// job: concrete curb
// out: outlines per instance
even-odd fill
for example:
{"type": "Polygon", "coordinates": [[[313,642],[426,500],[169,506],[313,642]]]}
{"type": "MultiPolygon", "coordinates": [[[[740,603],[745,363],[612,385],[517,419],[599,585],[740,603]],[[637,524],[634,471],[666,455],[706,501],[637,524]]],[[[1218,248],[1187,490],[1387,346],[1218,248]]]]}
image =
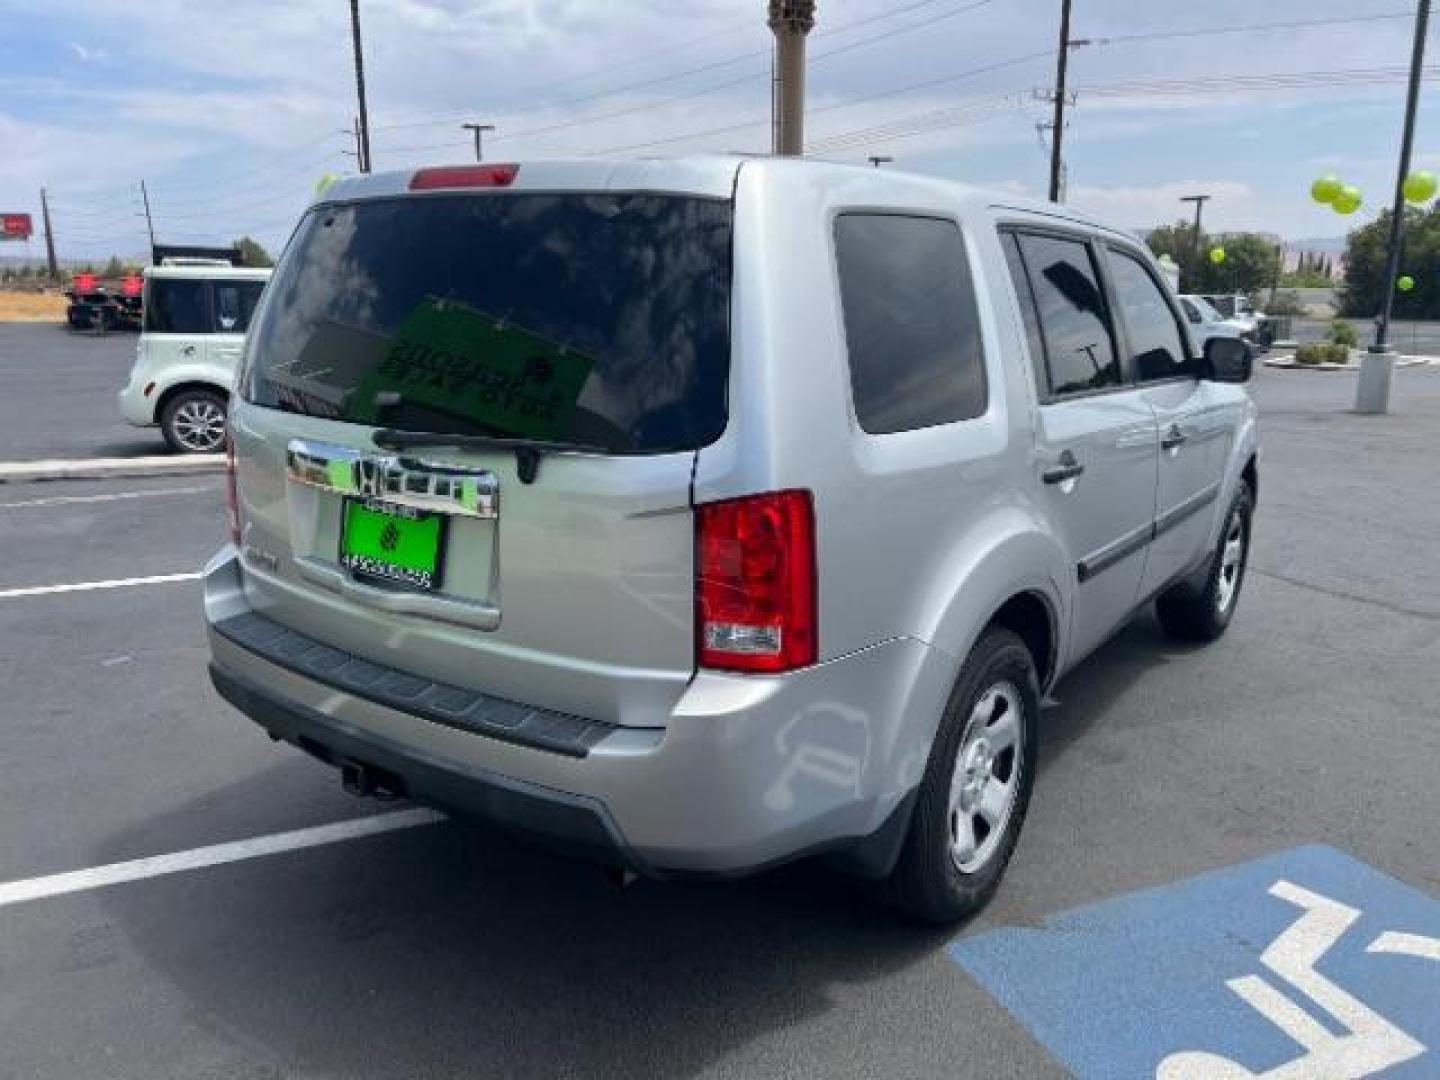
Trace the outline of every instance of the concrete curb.
{"type": "Polygon", "coordinates": [[[152,477],[220,473],[224,467],[224,454],[197,454],[193,455],[161,455],[124,458],[101,458],[0,463],[0,484],[71,479],[119,477],[152,477]]]}

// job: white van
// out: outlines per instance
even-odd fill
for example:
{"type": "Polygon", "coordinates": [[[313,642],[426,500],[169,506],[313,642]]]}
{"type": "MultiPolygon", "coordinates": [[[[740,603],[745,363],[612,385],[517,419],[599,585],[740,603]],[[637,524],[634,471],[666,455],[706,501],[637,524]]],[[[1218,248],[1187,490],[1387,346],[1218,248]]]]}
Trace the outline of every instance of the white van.
{"type": "Polygon", "coordinates": [[[249,322],[272,270],[208,265],[165,265],[145,270],[143,329],[128,383],[119,395],[120,411],[129,423],[139,426],[159,426],[169,446],[180,452],[213,452],[221,449],[230,394],[249,322]]]}

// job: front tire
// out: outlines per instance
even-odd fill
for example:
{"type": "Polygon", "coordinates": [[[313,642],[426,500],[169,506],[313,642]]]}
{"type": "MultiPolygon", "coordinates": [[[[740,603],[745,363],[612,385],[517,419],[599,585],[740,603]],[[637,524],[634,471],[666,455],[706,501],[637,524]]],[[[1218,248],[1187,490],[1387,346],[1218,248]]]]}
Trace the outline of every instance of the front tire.
{"type": "Polygon", "coordinates": [[[1206,642],[1218,639],[1227,629],[1238,602],[1248,562],[1254,497],[1247,481],[1242,481],[1225,520],[1218,545],[1212,556],[1202,586],[1190,581],[1183,581],[1173,586],[1156,600],[1156,612],[1162,626],[1169,635],[1180,640],[1206,642]]]}
{"type": "Polygon", "coordinates": [[[1032,655],[1017,634],[994,626],[984,633],[967,658],[942,718],[921,785],[913,817],[898,862],[887,883],[890,902],[912,917],[939,924],[952,924],[980,910],[994,894],[1011,857],[1027,811],[1034,780],[1039,708],[1038,680],[1032,655]]]}
{"type": "Polygon", "coordinates": [[[163,436],[172,449],[181,453],[195,453],[218,452],[224,445],[227,404],[225,397],[215,391],[195,389],[182,391],[167,401],[161,412],[160,423],[163,436]]]}

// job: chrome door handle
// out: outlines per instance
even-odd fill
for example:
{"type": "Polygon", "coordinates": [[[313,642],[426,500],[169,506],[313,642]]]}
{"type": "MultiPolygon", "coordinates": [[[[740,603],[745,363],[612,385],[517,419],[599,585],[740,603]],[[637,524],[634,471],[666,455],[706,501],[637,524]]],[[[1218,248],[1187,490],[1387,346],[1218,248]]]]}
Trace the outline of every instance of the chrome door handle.
{"type": "Polygon", "coordinates": [[[1059,458],[1057,465],[1042,472],[1041,477],[1043,482],[1047,484],[1060,484],[1078,477],[1085,471],[1083,465],[1078,462],[1070,451],[1065,451],[1059,458]]]}
{"type": "Polygon", "coordinates": [[[1188,436],[1182,431],[1178,425],[1172,425],[1169,430],[1161,439],[1161,446],[1163,450],[1170,450],[1177,449],[1188,440],[1188,436]]]}

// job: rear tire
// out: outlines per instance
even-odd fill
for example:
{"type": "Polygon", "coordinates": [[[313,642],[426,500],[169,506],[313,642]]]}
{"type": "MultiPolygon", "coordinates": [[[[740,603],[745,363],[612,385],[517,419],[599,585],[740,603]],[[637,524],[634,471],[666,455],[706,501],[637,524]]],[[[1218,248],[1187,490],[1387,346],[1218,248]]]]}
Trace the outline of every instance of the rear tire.
{"type": "Polygon", "coordinates": [[[161,411],[160,426],[165,440],[173,450],[182,453],[217,452],[223,448],[227,413],[227,401],[222,394],[211,390],[193,389],[179,392],[166,402],[161,411]]]}
{"type": "Polygon", "coordinates": [[[1203,584],[1199,585],[1192,581],[1182,581],[1163,593],[1156,601],[1156,612],[1162,626],[1169,635],[1180,640],[1206,642],[1218,639],[1227,629],[1238,602],[1248,563],[1253,509],[1253,497],[1248,482],[1243,480],[1226,516],[1219,541],[1210,561],[1203,584]]]}
{"type": "Polygon", "coordinates": [[[1009,630],[993,627],[984,633],[967,658],[943,715],[918,794],[915,810],[897,865],[885,883],[889,902],[914,918],[938,924],[952,924],[980,910],[994,894],[1011,857],[1027,812],[1034,779],[1038,727],[1039,693],[1034,659],[1020,638],[1009,630]]]}

